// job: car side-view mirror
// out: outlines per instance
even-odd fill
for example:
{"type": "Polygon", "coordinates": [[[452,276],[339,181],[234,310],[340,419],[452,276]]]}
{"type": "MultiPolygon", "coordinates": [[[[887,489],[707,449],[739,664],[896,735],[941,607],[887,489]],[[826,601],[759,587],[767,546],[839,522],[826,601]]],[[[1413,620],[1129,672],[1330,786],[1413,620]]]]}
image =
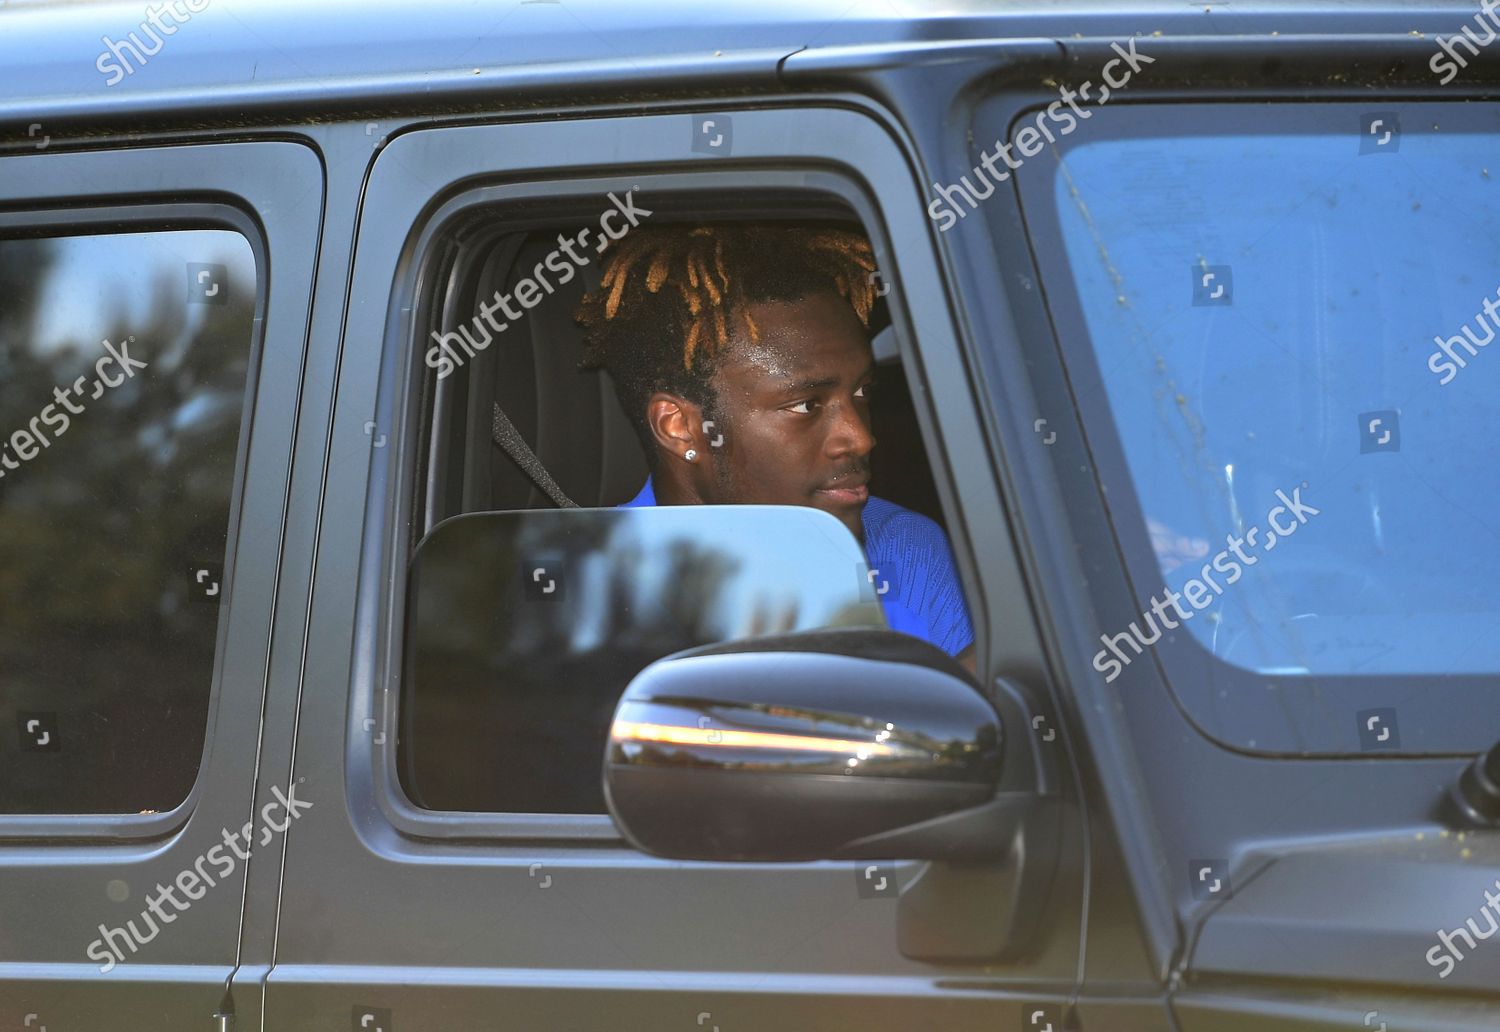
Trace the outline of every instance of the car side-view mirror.
{"type": "Polygon", "coordinates": [[[1008,845],[1003,826],[983,809],[997,790],[1003,747],[1001,720],[959,663],[926,641],[891,631],[843,629],[766,637],[692,649],[657,661],[630,682],[616,711],[605,756],[605,792],[611,814],[628,840],[647,853],[678,859],[784,861],[897,856],[914,859],[983,859],[1003,855],[1008,845]]]}

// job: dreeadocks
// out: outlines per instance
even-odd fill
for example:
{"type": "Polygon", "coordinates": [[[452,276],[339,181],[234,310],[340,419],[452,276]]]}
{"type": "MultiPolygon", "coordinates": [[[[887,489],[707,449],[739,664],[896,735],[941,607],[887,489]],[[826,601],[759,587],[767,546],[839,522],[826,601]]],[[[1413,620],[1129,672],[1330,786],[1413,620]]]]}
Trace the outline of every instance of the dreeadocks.
{"type": "MultiPolygon", "coordinates": [[[[101,963],[100,973],[107,974],[126,959],[125,950],[133,954],[156,938],[164,925],[171,924],[197,900],[202,899],[210,889],[234,874],[239,862],[250,859],[254,822],[246,822],[238,832],[222,829],[222,844],[214,846],[198,857],[193,864],[179,872],[170,885],[155,884],[155,895],[146,894],[146,909],[139,913],[140,927],[132,920],[126,920],[124,928],[99,925],[100,937],[89,944],[86,951],[88,957],[101,963]],[[188,899],[185,903],[177,898],[178,891],[188,899]],[[173,912],[168,912],[164,904],[172,904],[173,912]]],[[[273,834],[284,833],[293,821],[314,804],[297,798],[294,784],[285,796],[277,786],[272,789],[275,800],[264,805],[261,812],[262,827],[258,843],[263,846],[270,842],[273,834]],[[272,818],[272,812],[279,805],[287,815],[279,822],[272,818]]]]}

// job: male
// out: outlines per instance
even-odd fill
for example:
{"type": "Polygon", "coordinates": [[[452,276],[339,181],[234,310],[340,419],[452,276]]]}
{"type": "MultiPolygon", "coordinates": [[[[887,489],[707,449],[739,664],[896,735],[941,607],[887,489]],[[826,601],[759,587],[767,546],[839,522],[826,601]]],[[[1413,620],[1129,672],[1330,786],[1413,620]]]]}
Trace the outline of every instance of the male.
{"type": "Polygon", "coordinates": [[[748,503],[806,505],[830,512],[854,533],[888,592],[879,596],[891,627],[934,643],[973,669],[973,632],[948,541],[935,521],[868,493],[873,438],[868,414],[876,370],[866,328],[875,298],[873,255],[866,237],[841,229],[728,223],[638,227],[609,249],[600,289],[584,298],[578,316],[586,329],[584,366],[610,372],[621,404],[644,446],[652,475],[628,506],[748,503]]]}

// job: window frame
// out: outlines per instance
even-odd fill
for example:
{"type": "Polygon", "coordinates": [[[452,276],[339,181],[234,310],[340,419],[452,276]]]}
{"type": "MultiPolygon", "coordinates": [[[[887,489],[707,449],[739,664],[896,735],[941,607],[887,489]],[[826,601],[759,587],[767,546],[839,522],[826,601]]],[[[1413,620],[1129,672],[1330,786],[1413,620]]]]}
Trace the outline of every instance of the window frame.
{"type": "MultiPolygon", "coordinates": [[[[55,849],[67,849],[84,876],[97,877],[102,864],[173,864],[197,839],[188,833],[193,819],[236,827],[251,810],[267,686],[270,644],[299,391],[271,389],[280,380],[300,385],[324,197],[323,169],[308,146],[286,141],[257,141],[0,155],[0,230],[55,228],[60,235],[86,226],[112,225],[132,231],[191,226],[234,230],[251,246],[258,281],[226,533],[225,572],[202,748],[192,789],[172,809],[148,814],[0,814],[0,840],[38,844],[0,863],[0,873],[22,887],[55,849]],[[274,526],[275,557],[265,564],[237,562],[241,548],[274,526]],[[253,489],[274,473],[276,493],[253,489]]],[[[71,934],[71,917],[47,937],[71,934]]]]}
{"type": "Polygon", "coordinates": [[[228,524],[226,531],[222,591],[213,638],[213,663],[208,670],[208,701],[202,742],[191,787],[176,806],[155,813],[88,814],[84,813],[29,814],[0,812],[0,838],[19,833],[6,823],[26,817],[87,817],[104,821],[135,837],[151,837],[176,828],[197,802],[219,702],[219,690],[228,625],[228,599],[234,584],[234,560],[240,536],[240,519],[251,438],[251,428],[264,343],[264,328],[269,280],[266,240],[254,220],[239,208],[220,202],[188,202],[184,204],[111,205],[95,208],[44,208],[0,214],[0,239],[18,239],[9,235],[12,229],[25,229],[24,239],[56,239],[60,237],[130,236],[140,233],[166,233],[188,229],[222,229],[236,234],[249,245],[255,265],[255,305],[246,360],[245,386],[229,487],[228,524]],[[89,233],[91,226],[108,226],[108,231],[89,233]]]}
{"type": "MultiPolygon", "coordinates": [[[[454,223],[483,210],[512,210],[499,235],[551,228],[596,215],[609,192],[623,189],[620,177],[590,177],[575,179],[473,187],[447,199],[424,220],[407,254],[416,275],[407,277],[392,298],[406,319],[398,340],[413,359],[425,350],[431,302],[447,307],[445,296],[431,291],[432,261],[454,223]],[[546,211],[524,215],[514,209],[535,206],[544,203],[546,211]]],[[[728,170],[709,172],[659,172],[633,177],[625,188],[636,188],[642,205],[664,213],[675,207],[683,215],[710,210],[711,199],[751,192],[792,194],[842,204],[862,222],[878,255],[891,253],[877,244],[874,209],[851,181],[832,173],[728,170]]],[[[482,837],[504,839],[551,838],[624,842],[609,814],[431,811],[415,806],[400,786],[394,751],[375,750],[378,775],[387,786],[381,801],[394,825],[411,834],[442,839],[482,837]]],[[[411,553],[390,555],[390,570],[400,569],[401,598],[383,623],[387,633],[386,698],[393,700],[384,719],[399,727],[400,672],[404,664],[404,634],[391,628],[396,621],[404,628],[407,575],[411,553]]],[[[427,486],[418,482],[416,463],[408,463],[394,494],[398,502],[393,525],[414,527],[422,515],[407,508],[419,492],[426,502],[427,486]]],[[[419,362],[411,362],[406,418],[417,439],[430,440],[430,428],[420,425],[422,393],[416,386],[429,382],[419,362]]],[[[440,386],[433,414],[445,399],[440,386]]],[[[455,385],[456,376],[436,382],[455,385]]]]}
{"type": "MultiPolygon", "coordinates": [[[[609,815],[436,812],[416,808],[400,788],[394,742],[400,686],[409,548],[402,541],[416,517],[415,455],[425,438],[417,376],[423,373],[417,315],[429,289],[427,257],[450,219],[475,206],[546,204],[538,225],[555,226],[567,204],[595,215],[608,192],[632,189],[651,211],[699,215],[713,208],[703,203],[744,190],[822,198],[853,215],[870,236],[880,269],[891,283],[891,315],[916,403],[918,419],[974,624],[981,665],[992,637],[975,552],[966,537],[976,520],[960,518],[957,497],[963,488],[948,473],[940,425],[932,408],[916,328],[936,352],[957,348],[951,310],[944,299],[917,311],[902,299],[908,287],[932,299],[946,298],[935,261],[921,261],[917,288],[905,282],[877,198],[883,188],[851,170],[798,155],[802,149],[821,155],[818,145],[784,143],[782,153],[762,157],[753,167],[689,154],[691,121],[681,116],[682,166],[620,162],[618,174],[602,174],[598,165],[580,170],[518,155],[511,157],[464,148],[462,135],[494,131],[485,125],[424,129],[389,143],[378,162],[395,162],[402,144],[425,147],[424,164],[447,137],[442,182],[422,182],[430,193],[413,198],[400,194],[396,179],[409,190],[422,171],[403,160],[386,177],[386,190],[373,185],[365,202],[382,212],[382,226],[363,219],[354,280],[361,281],[360,258],[375,267],[366,276],[390,269],[391,300],[384,314],[373,423],[397,445],[373,456],[364,495],[364,527],[347,732],[351,807],[377,810],[397,832],[414,839],[623,843],[609,815]]],[[[989,691],[1000,710],[1034,705],[1010,691],[989,691]]],[[[784,118],[773,112],[736,113],[735,119],[784,118]]],[[[545,132],[545,126],[508,127],[509,132],[545,132]]],[[[1030,605],[1018,587],[1008,604],[1030,605]]],[[[1015,750],[1016,767],[1031,763],[1023,750],[1015,750]]],[[[1000,517],[1000,505],[974,506],[1000,517]]],[[[944,375],[963,374],[960,366],[943,366],[944,375]]],[[[919,196],[906,184],[902,196],[919,196]]],[[[993,492],[988,482],[972,490],[993,492]]],[[[888,173],[905,179],[905,168],[888,173]]]]}
{"type": "Polygon", "coordinates": [[[182,801],[170,809],[150,814],[19,814],[0,812],[0,840],[37,836],[142,839],[164,836],[182,825],[196,807],[204,789],[204,776],[220,709],[224,656],[229,633],[229,604],[235,578],[235,560],[240,537],[253,414],[260,386],[260,369],[263,357],[265,314],[269,290],[269,259],[267,241],[258,223],[241,209],[223,202],[199,201],[179,203],[112,204],[89,208],[43,207],[14,211],[0,211],[0,238],[11,239],[13,230],[23,230],[25,239],[88,236],[128,236],[139,233],[213,229],[234,232],[249,245],[255,265],[256,293],[246,359],[247,370],[230,485],[222,601],[218,607],[203,740],[191,788],[182,801]]]}

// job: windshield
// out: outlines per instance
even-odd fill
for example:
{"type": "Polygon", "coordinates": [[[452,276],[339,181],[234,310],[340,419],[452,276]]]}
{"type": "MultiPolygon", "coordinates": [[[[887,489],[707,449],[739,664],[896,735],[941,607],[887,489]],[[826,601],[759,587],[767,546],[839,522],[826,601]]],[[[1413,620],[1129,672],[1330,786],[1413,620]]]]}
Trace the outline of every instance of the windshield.
{"type": "MultiPolygon", "coordinates": [[[[1234,740],[1303,749],[1355,745],[1342,710],[1384,694],[1434,731],[1420,745],[1446,749],[1443,719],[1414,702],[1413,685],[1469,691],[1469,714],[1500,665],[1500,517],[1493,414],[1500,382],[1500,345],[1489,348],[1500,324],[1500,164],[1490,115],[1435,106],[1379,111],[1347,106],[1238,106],[1104,110],[1022,194],[1053,275],[1048,297],[1121,539],[1143,618],[1155,600],[1185,634],[1144,618],[1128,633],[1139,642],[1160,628],[1163,643],[1145,643],[1173,681],[1215,709],[1207,723],[1234,740]],[[1330,735],[1269,702],[1265,688],[1299,683],[1330,735]],[[1224,701],[1240,689],[1255,701],[1224,701]]],[[[1109,659],[1137,660],[1134,643],[1115,640],[1109,659]]],[[[1496,720],[1488,720],[1474,747],[1493,737],[1496,720]]]]}

